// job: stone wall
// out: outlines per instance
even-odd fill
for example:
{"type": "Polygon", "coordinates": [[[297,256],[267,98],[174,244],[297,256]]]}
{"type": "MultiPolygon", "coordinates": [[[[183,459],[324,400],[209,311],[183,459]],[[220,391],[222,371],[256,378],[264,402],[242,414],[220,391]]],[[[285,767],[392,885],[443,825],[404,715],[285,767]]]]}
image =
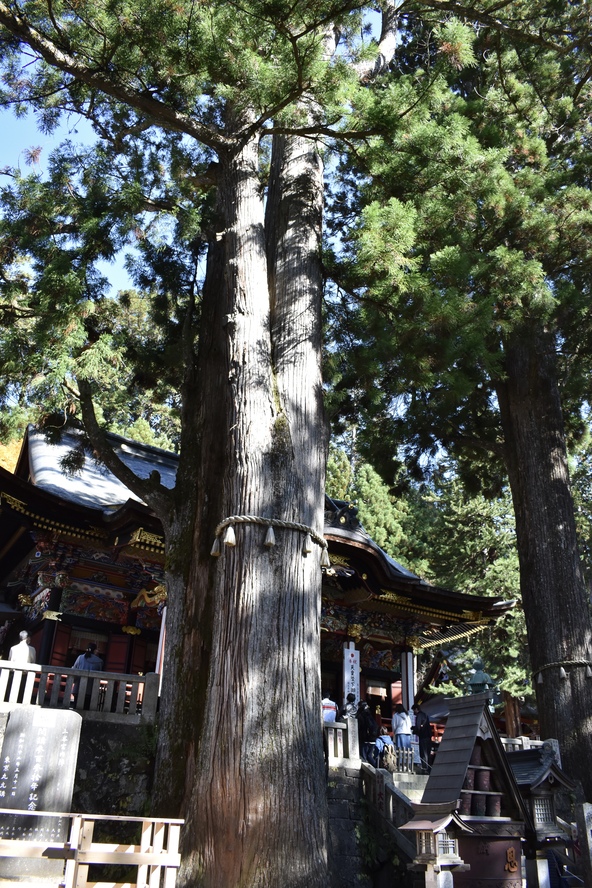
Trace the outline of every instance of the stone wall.
{"type": "Polygon", "coordinates": [[[82,726],[72,807],[73,812],[139,816],[149,814],[149,800],[153,770],[156,731],[152,725],[138,726],[112,725],[85,719],[82,726]]]}
{"type": "MultiPolygon", "coordinates": [[[[73,812],[115,815],[141,816],[150,814],[149,808],[156,740],[155,728],[151,725],[114,725],[88,718],[82,720],[73,798],[71,808],[73,812]]],[[[361,772],[359,766],[330,768],[327,782],[329,813],[329,858],[332,888],[391,888],[394,883],[402,888],[407,885],[405,864],[388,834],[372,816],[364,798],[361,772]]],[[[0,745],[4,734],[8,714],[0,711],[0,745]]]]}
{"type": "MultiPolygon", "coordinates": [[[[152,780],[155,745],[155,728],[151,725],[115,725],[84,718],[82,722],[73,797],[71,808],[72,812],[85,813],[143,816],[147,814],[152,780]]],[[[0,713],[0,749],[3,740],[9,712],[4,711],[0,713]]]]}
{"type": "Polygon", "coordinates": [[[331,888],[391,888],[396,885],[400,888],[412,888],[414,880],[407,870],[407,859],[403,857],[386,822],[375,814],[367,803],[363,791],[362,775],[359,766],[351,768],[346,767],[330,768],[328,779],[329,829],[329,861],[331,877],[331,888]]]}
{"type": "Polygon", "coordinates": [[[361,772],[359,768],[345,768],[330,768],[328,778],[329,834],[329,860],[331,876],[331,888],[371,888],[372,884],[364,857],[363,839],[364,825],[361,772]]]}

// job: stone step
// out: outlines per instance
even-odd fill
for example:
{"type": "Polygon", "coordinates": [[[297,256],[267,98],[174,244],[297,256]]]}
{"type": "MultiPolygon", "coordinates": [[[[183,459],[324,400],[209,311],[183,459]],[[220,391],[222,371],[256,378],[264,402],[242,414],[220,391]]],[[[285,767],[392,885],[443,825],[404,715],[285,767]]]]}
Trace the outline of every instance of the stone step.
{"type": "Polygon", "coordinates": [[[423,795],[428,778],[428,775],[405,773],[394,773],[392,776],[393,782],[397,789],[408,797],[412,801],[420,801],[423,795]]]}

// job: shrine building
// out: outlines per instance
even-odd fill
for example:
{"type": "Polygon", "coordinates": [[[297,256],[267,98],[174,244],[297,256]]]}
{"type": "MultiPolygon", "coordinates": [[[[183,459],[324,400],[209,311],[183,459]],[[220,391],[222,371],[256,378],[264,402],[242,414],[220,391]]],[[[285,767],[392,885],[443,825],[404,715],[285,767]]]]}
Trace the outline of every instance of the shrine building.
{"type": "MultiPolygon", "coordinates": [[[[0,655],[5,658],[23,628],[28,630],[40,664],[70,667],[93,640],[106,671],[133,674],[162,670],[163,617],[166,613],[163,531],[155,514],[101,464],[88,457],[80,473],[69,475],[61,471],[62,460],[77,442],[76,432],[65,434],[59,444],[49,443],[42,432],[28,428],[14,474],[0,467],[0,655]]],[[[349,691],[369,701],[388,726],[395,702],[410,708],[416,693],[416,660],[418,651],[434,650],[483,630],[512,607],[512,603],[493,597],[473,596],[431,586],[387,555],[364,531],[353,504],[325,498],[324,532],[331,564],[323,569],[321,640],[322,684],[340,704],[349,691]]],[[[118,455],[140,478],[158,470],[163,486],[174,487],[178,455],[109,434],[108,439],[118,455]]]]}

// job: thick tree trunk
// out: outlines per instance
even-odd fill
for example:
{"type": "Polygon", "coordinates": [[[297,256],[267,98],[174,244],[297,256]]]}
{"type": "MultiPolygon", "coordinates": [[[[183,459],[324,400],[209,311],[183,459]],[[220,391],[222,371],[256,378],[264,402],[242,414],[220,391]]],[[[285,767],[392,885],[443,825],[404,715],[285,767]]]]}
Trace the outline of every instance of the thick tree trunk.
{"type": "Polygon", "coordinates": [[[507,736],[512,738],[520,736],[521,732],[520,703],[518,699],[507,692],[503,690],[502,696],[504,707],[505,728],[507,736]]]}
{"type": "Polygon", "coordinates": [[[542,737],[556,737],[560,742],[564,766],[568,773],[582,781],[587,799],[592,799],[592,773],[588,765],[592,758],[592,679],[586,679],[585,662],[590,662],[592,651],[589,600],[580,564],[567,463],[563,421],[552,337],[536,322],[511,338],[504,345],[506,380],[497,387],[504,434],[509,476],[515,510],[522,593],[542,737]],[[563,668],[568,678],[561,678],[563,668]]]}
{"type": "Polygon", "coordinates": [[[175,542],[181,524],[173,518],[169,526],[171,581],[178,602],[170,604],[155,794],[159,809],[186,817],[179,886],[319,888],[326,885],[326,792],[320,723],[319,623],[321,578],[319,547],[303,555],[304,534],[293,529],[276,529],[276,546],[264,547],[266,527],[250,524],[235,525],[237,545],[216,558],[210,555],[216,525],[227,517],[246,515],[306,524],[322,535],[324,451],[320,371],[321,291],[319,249],[322,176],[317,154],[294,143],[281,144],[273,159],[266,231],[258,166],[258,145],[254,140],[233,156],[221,157],[217,232],[210,249],[203,301],[198,373],[200,388],[195,456],[199,467],[193,540],[189,550],[183,535],[175,542]]]}

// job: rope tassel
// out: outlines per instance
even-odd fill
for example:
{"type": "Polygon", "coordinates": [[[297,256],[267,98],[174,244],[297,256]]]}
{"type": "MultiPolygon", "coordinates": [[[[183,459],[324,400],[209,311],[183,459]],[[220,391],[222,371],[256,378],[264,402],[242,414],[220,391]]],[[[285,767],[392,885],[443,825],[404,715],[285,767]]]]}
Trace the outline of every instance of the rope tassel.
{"type": "Polygon", "coordinates": [[[566,670],[565,666],[570,670],[577,668],[585,668],[585,678],[592,678],[592,662],[585,660],[565,660],[548,663],[542,666],[535,672],[531,673],[531,677],[538,684],[543,684],[543,671],[549,669],[559,668],[559,680],[568,680],[570,674],[566,670]]]}
{"type": "Polygon", "coordinates": [[[223,539],[224,544],[227,546],[232,547],[236,546],[236,538],[233,526],[229,524],[226,528],[223,539]]]}
{"type": "Polygon", "coordinates": [[[236,546],[236,540],[234,525],[255,524],[267,527],[264,546],[269,547],[276,545],[274,528],[293,530],[304,534],[302,553],[306,555],[312,551],[313,543],[321,549],[320,566],[325,568],[331,566],[326,540],[310,526],[295,522],[271,518],[267,518],[251,515],[234,515],[224,519],[216,528],[214,541],[210,554],[217,558],[222,552],[222,543],[226,546],[232,547],[236,546]]]}

